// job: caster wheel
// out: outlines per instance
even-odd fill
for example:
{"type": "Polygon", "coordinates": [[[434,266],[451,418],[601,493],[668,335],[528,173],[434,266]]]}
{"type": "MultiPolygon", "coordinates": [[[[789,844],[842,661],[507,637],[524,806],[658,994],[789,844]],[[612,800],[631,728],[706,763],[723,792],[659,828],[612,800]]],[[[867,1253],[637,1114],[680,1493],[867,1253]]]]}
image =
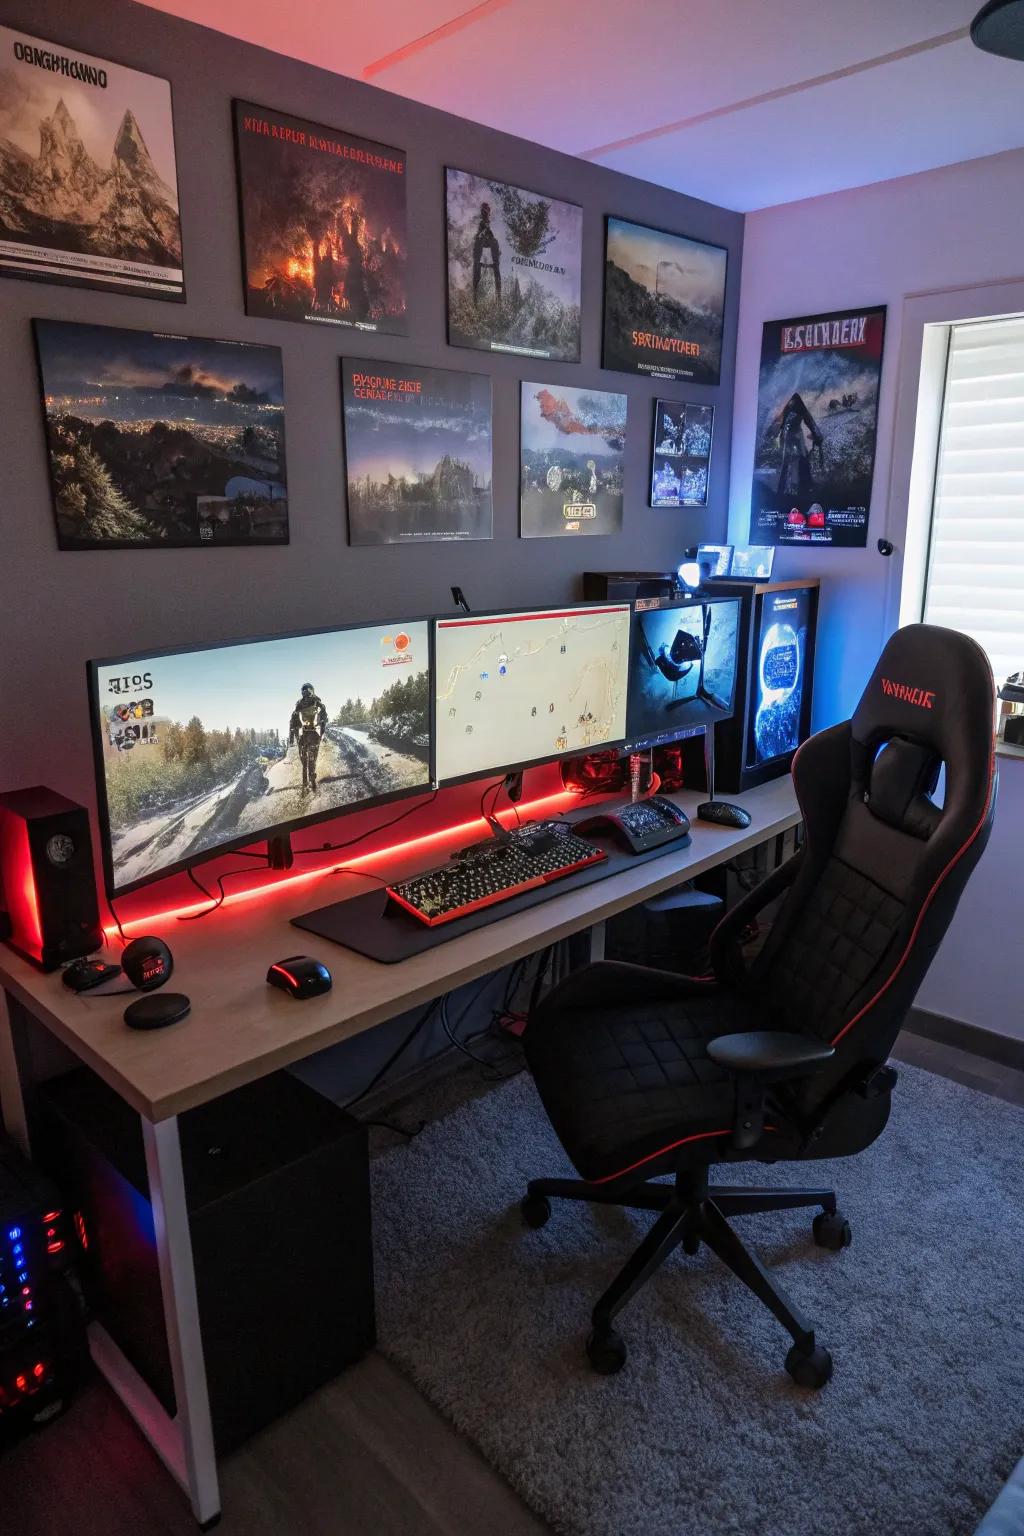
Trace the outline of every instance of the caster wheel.
{"type": "Polygon", "coordinates": [[[839,1251],[851,1245],[852,1231],[850,1224],[843,1216],[841,1212],[837,1211],[833,1213],[819,1212],[813,1219],[813,1233],[816,1244],[832,1251],[839,1251]]]}
{"type": "Polygon", "coordinates": [[[801,1350],[795,1343],[786,1356],[785,1366],[788,1372],[798,1386],[815,1390],[822,1388],[832,1376],[833,1364],[831,1354],[821,1346],[817,1346],[809,1353],[801,1350]]]}
{"type": "Polygon", "coordinates": [[[587,1355],[593,1369],[601,1375],[612,1375],[621,1370],[627,1358],[627,1353],[623,1338],[613,1329],[608,1327],[603,1329],[594,1329],[588,1337],[586,1344],[587,1355]]]}
{"type": "Polygon", "coordinates": [[[551,1212],[550,1202],[545,1195],[528,1195],[521,1201],[520,1208],[524,1223],[532,1229],[538,1229],[544,1226],[550,1218],[551,1212]]]}

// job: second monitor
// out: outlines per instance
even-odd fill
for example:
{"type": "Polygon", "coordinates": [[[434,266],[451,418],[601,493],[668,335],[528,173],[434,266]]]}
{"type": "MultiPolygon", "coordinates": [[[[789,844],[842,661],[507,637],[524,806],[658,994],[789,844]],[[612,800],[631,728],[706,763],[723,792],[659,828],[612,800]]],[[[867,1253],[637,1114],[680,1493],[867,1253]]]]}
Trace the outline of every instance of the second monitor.
{"type": "Polygon", "coordinates": [[[633,750],[668,742],[732,716],[734,711],[740,602],[735,598],[703,598],[638,607],[633,618],[627,727],[628,744],[633,750]]]}
{"type": "Polygon", "coordinates": [[[631,605],[624,602],[589,607],[473,614],[437,620],[435,629],[436,777],[442,783],[525,766],[622,742],[625,735],[631,605]]]}

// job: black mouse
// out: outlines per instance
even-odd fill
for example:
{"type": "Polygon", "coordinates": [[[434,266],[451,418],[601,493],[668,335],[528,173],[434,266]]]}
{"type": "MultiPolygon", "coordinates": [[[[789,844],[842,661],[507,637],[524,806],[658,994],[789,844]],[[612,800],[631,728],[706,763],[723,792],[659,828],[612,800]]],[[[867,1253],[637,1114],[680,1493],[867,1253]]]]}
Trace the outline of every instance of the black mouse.
{"type": "Polygon", "coordinates": [[[84,957],[74,961],[63,969],[62,978],[64,986],[76,992],[89,990],[121,975],[123,969],[117,964],[111,964],[95,958],[84,957]]]}
{"type": "Polygon", "coordinates": [[[331,991],[332,979],[329,969],[321,962],[311,957],[298,955],[287,958],[270,966],[266,979],[269,984],[283,990],[295,999],[307,999],[331,991]]]}
{"type": "Polygon", "coordinates": [[[699,819],[721,826],[736,829],[744,829],[750,826],[751,814],[740,806],[725,801],[711,800],[698,805],[696,814],[699,819]]]}

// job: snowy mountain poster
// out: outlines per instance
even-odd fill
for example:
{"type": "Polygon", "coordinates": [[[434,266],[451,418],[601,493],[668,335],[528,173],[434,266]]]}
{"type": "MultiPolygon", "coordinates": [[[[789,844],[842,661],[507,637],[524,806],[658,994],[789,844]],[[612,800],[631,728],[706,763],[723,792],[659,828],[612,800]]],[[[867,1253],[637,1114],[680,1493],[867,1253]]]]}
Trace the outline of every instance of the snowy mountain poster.
{"type": "Polygon", "coordinates": [[[750,544],[866,546],[876,442],[878,399],[886,314],[885,305],[766,323],[763,328],[749,540],[750,544]]]}
{"type": "Polygon", "coordinates": [[[287,543],[289,539],[282,356],[275,346],[172,335],[36,318],[33,322],[44,402],[47,449],[59,547],[64,550],[189,547],[287,543]]]}
{"type": "Polygon", "coordinates": [[[720,380],[727,260],[726,249],[610,216],[607,220],[602,367],[652,377],[717,385],[720,380]]]}
{"type": "Polygon", "coordinates": [[[0,274],[101,288],[107,291],[185,300],[170,82],[0,26],[0,274]]]}
{"type": "Polygon", "coordinates": [[[348,498],[349,541],[356,546],[446,540],[490,539],[492,535],[492,416],[491,383],[489,376],[440,368],[343,359],[342,391],[348,498]]]}
{"type": "Polygon", "coordinates": [[[449,344],[486,351],[579,363],[582,249],[582,207],[453,168],[446,168],[446,206],[449,344]]]}

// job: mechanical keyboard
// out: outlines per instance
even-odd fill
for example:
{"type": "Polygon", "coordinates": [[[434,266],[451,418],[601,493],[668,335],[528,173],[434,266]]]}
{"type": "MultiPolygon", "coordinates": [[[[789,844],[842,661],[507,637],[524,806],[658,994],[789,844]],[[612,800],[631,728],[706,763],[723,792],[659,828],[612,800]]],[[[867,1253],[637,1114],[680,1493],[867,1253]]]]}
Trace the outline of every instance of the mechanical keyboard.
{"type": "Polygon", "coordinates": [[[559,825],[539,825],[514,830],[503,840],[478,844],[456,856],[449,864],[388,887],[390,900],[428,926],[436,926],[567,876],[584,867],[604,861],[608,854],[559,825]]]}

